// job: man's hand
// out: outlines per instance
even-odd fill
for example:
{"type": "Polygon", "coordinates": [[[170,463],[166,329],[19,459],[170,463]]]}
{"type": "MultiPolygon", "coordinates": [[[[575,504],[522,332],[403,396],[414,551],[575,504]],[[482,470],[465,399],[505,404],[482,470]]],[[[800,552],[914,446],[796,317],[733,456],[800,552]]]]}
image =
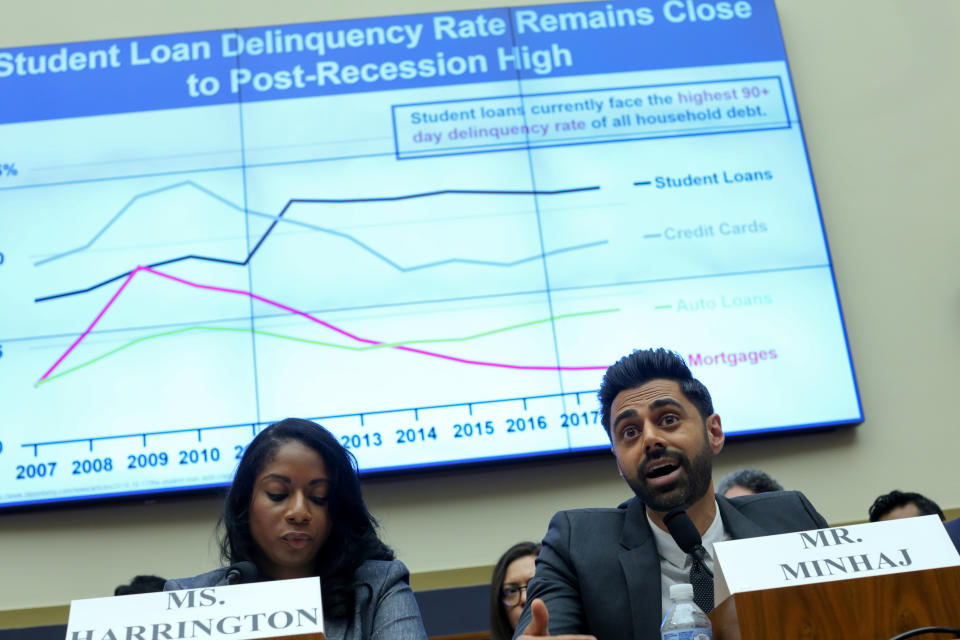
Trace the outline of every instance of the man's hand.
{"type": "Polygon", "coordinates": [[[550,636],[548,628],[549,614],[546,606],[542,599],[537,598],[531,602],[530,608],[532,619],[522,633],[516,640],[533,640],[537,638],[549,637],[558,640],[596,640],[595,636],[587,635],[570,635],[550,636]]]}

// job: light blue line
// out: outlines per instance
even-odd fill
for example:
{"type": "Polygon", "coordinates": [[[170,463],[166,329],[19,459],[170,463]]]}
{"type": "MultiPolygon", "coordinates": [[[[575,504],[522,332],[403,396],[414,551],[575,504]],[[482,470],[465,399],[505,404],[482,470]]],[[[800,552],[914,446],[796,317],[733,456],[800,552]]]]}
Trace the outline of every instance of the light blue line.
{"type": "MultiPolygon", "coordinates": [[[[83,245],[56,255],[51,256],[35,262],[33,266],[39,266],[90,248],[135,202],[144,197],[179,188],[185,186],[191,186],[240,213],[245,212],[242,207],[211,191],[191,180],[187,180],[135,195],[118,211],[108,223],[98,231],[90,241],[83,245]]],[[[268,213],[248,211],[252,214],[273,220],[279,217],[268,213]]],[[[292,222],[283,218],[279,218],[281,221],[292,222]]]]}
{"type": "MultiPolygon", "coordinates": [[[[511,261],[502,262],[461,258],[452,258],[406,267],[395,262],[355,237],[340,231],[284,217],[280,214],[273,214],[252,210],[248,210],[191,180],[188,180],[138,194],[131,198],[86,244],[46,258],[34,263],[36,267],[90,248],[138,199],[148,196],[182,187],[192,187],[231,208],[242,213],[246,213],[271,220],[283,222],[342,238],[349,241],[385,262],[399,271],[404,273],[417,270],[458,263],[487,266],[509,267],[567,252],[607,244],[609,240],[601,240],[572,246],[564,247],[511,261]]],[[[294,198],[292,204],[299,204],[294,198]]]]}

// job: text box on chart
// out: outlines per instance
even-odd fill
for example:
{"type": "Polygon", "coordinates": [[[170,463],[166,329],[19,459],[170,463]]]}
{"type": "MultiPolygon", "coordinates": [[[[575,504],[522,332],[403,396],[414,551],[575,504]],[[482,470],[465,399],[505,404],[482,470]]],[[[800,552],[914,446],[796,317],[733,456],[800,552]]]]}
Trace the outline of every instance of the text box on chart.
{"type": "Polygon", "coordinates": [[[397,158],[407,158],[576,144],[786,128],[791,126],[780,78],[773,76],[720,81],[652,85],[593,90],[505,96],[427,103],[394,105],[393,112],[397,158]]]}

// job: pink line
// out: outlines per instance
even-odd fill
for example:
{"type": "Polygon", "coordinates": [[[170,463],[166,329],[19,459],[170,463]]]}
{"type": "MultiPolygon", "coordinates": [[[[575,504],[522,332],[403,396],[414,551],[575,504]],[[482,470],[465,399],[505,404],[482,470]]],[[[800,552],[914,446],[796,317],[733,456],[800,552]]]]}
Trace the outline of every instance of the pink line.
{"type": "Polygon", "coordinates": [[[40,379],[42,381],[47,378],[91,331],[94,327],[101,319],[107,311],[138,272],[145,269],[145,267],[139,266],[129,274],[120,287],[88,327],[66,351],[40,379]]]}
{"type": "Polygon", "coordinates": [[[551,366],[519,365],[514,365],[481,361],[469,360],[400,345],[395,347],[397,349],[444,359],[466,364],[522,370],[576,371],[585,370],[606,370],[606,366],[555,367],[551,366]]]}
{"type": "MultiPolygon", "coordinates": [[[[357,336],[305,312],[246,291],[200,284],[161,272],[149,267],[137,266],[130,274],[121,286],[87,329],[40,379],[41,381],[47,378],[88,334],[104,315],[137,272],[144,271],[194,288],[242,295],[300,316],[310,321],[321,325],[353,340],[370,345],[379,345],[385,343],[357,336]]],[[[465,359],[434,352],[399,345],[391,348],[465,364],[519,370],[566,371],[603,370],[606,366],[558,367],[550,366],[516,365],[465,359]]]]}
{"type": "MultiPolygon", "coordinates": [[[[324,321],[307,313],[249,292],[245,291],[199,284],[157,271],[149,267],[143,267],[144,270],[185,285],[197,288],[243,295],[303,317],[359,342],[372,345],[379,345],[383,342],[362,338],[324,321]]],[[[602,366],[560,367],[525,365],[515,365],[463,359],[447,355],[400,345],[392,348],[466,364],[521,370],[547,370],[552,371],[603,370],[608,367],[602,366]]]]}
{"type": "Polygon", "coordinates": [[[378,345],[384,343],[359,337],[315,317],[307,313],[243,290],[238,290],[199,284],[157,271],[149,267],[143,267],[142,269],[154,274],[194,288],[230,293],[246,296],[303,317],[357,341],[373,345],[378,345]]]}

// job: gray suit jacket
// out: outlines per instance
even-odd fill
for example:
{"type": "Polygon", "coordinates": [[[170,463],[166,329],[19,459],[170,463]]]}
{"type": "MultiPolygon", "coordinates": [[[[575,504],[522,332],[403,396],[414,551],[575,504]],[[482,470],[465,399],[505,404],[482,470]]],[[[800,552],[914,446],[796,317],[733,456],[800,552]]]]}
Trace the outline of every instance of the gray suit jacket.
{"type": "MultiPolygon", "coordinates": [[[[426,635],[415,598],[408,584],[410,574],[402,562],[396,560],[390,561],[368,560],[359,567],[354,575],[357,584],[354,616],[349,619],[324,619],[325,639],[332,640],[426,640],[426,635]]],[[[164,590],[190,589],[225,585],[227,568],[221,568],[198,576],[167,581],[164,590]]]]}
{"type": "MultiPolygon", "coordinates": [[[[582,509],[559,512],[552,519],[536,564],[536,576],[528,585],[527,602],[541,597],[548,606],[550,634],[583,633],[595,635],[600,640],[658,640],[661,617],[661,577],[657,548],[646,517],[643,503],[635,498],[615,509],[582,509]]],[[[772,492],[731,499],[716,497],[724,527],[733,539],[738,539],[822,528],[829,526],[800,492],[772,492]]],[[[518,632],[530,622],[530,611],[526,607],[517,626],[518,632]]]]}

